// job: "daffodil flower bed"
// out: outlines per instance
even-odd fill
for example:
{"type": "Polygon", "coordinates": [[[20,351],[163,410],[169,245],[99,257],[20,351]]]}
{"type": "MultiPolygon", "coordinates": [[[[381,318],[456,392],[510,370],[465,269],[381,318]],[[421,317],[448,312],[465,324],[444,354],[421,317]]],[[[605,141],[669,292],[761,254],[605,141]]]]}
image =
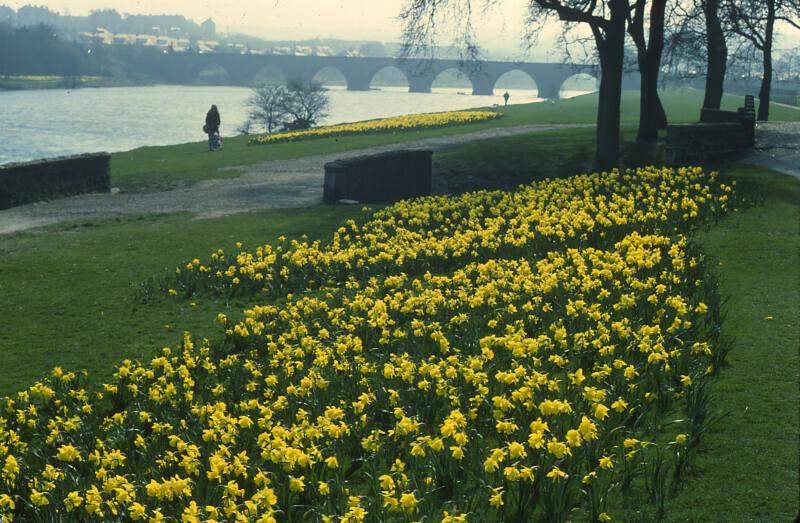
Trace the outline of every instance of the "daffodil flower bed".
{"type": "MultiPolygon", "coordinates": [[[[124,361],[100,393],[86,392],[83,375],[55,369],[50,376],[0,405],[0,518],[27,520],[94,521],[434,521],[453,522],[613,520],[615,497],[643,480],[658,498],[668,468],[677,479],[703,430],[708,376],[720,366],[726,349],[719,337],[720,301],[701,252],[681,233],[721,214],[734,192],[697,168],[680,172],[650,169],[634,173],[579,177],[538,185],[513,194],[479,193],[449,200],[434,198],[402,203],[375,214],[362,228],[349,223],[326,248],[296,242],[269,252],[291,261],[276,271],[272,260],[263,272],[285,280],[280,287],[253,286],[285,293],[281,304],[253,306],[238,320],[219,315],[226,341],[214,345],[186,334],[180,347],[165,348],[149,362],[124,361]],[[687,416],[669,442],[656,442],[653,427],[673,408],[686,409],[687,416]],[[316,270],[314,293],[303,293],[302,270],[316,270]],[[411,242],[392,237],[415,232],[441,241],[411,242]],[[553,199],[553,213],[538,206],[540,190],[553,199]],[[342,277],[338,263],[350,263],[354,273],[342,277]],[[390,270],[367,269],[371,259],[390,270]]],[[[235,272],[254,263],[243,251],[235,272]]]]}
{"type": "Polygon", "coordinates": [[[503,257],[546,254],[550,250],[583,245],[609,246],[631,232],[685,232],[697,224],[715,220],[728,209],[731,187],[716,183],[715,175],[696,168],[677,171],[649,168],[634,172],[593,174],[546,181],[522,187],[514,192],[482,191],[455,197],[427,197],[398,203],[378,212],[362,226],[349,219],[326,244],[282,237],[278,245],[266,245],[229,254],[217,249],[205,260],[195,259],[176,269],[168,285],[172,293],[188,296],[198,293],[245,295],[262,292],[277,296],[329,284],[389,274],[421,274],[427,271],[446,271],[468,262],[503,257]]]}
{"type": "Polygon", "coordinates": [[[449,112],[418,114],[401,116],[367,121],[312,128],[307,130],[258,135],[250,139],[249,144],[256,145],[291,142],[317,138],[322,138],[366,134],[389,133],[439,128],[450,126],[486,122],[500,117],[499,113],[491,111],[454,111],[449,112]]]}

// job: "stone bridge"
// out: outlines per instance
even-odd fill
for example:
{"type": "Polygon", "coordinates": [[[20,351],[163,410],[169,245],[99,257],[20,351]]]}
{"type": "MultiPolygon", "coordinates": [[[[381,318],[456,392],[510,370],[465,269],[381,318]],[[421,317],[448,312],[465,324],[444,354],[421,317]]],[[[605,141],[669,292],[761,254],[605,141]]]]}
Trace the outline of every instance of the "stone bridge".
{"type": "MultiPolygon", "coordinates": [[[[531,77],[536,84],[540,98],[557,99],[565,81],[576,74],[586,74],[599,78],[599,67],[594,65],[487,61],[472,64],[454,60],[443,60],[274,55],[240,54],[139,52],[124,58],[133,71],[173,84],[193,84],[201,72],[212,67],[224,70],[228,82],[233,85],[252,86],[262,72],[268,71],[280,73],[285,81],[311,81],[321,70],[331,68],[339,71],[346,81],[348,91],[368,91],[375,75],[384,69],[394,68],[402,72],[408,83],[410,92],[421,93],[430,92],[434,81],[441,72],[454,69],[459,71],[471,81],[473,95],[492,95],[497,80],[506,73],[513,71],[521,71],[531,77]]],[[[638,77],[626,77],[625,83],[627,88],[638,88],[638,77]]]]}

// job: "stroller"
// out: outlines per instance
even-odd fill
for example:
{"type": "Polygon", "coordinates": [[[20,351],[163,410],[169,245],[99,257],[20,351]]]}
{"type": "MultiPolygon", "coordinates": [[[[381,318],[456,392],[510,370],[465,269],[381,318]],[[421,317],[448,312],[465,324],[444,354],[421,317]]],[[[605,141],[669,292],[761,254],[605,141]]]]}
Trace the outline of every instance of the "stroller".
{"type": "MultiPolygon", "coordinates": [[[[222,137],[218,131],[209,134],[208,140],[209,146],[209,150],[213,151],[222,149],[223,141],[222,137]]],[[[209,129],[207,125],[203,125],[203,132],[208,134],[209,129]]]]}
{"type": "Polygon", "coordinates": [[[222,149],[223,145],[223,141],[222,137],[219,132],[216,132],[211,135],[210,144],[211,150],[218,150],[222,149]]]}

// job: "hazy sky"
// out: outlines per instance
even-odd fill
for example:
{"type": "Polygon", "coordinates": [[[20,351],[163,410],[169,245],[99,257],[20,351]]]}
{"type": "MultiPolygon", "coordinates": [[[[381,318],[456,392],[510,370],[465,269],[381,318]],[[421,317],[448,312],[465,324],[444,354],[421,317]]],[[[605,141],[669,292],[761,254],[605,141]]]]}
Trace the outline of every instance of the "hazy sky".
{"type": "MultiPolygon", "coordinates": [[[[290,38],[333,37],[347,39],[367,39],[383,41],[398,41],[400,30],[396,18],[406,0],[148,0],[0,0],[15,9],[27,4],[45,5],[53,10],[74,15],[84,15],[96,8],[113,8],[121,12],[141,14],[181,14],[199,22],[209,17],[214,19],[221,31],[240,31],[270,38],[290,38]]],[[[494,48],[517,48],[527,0],[506,0],[502,10],[495,10],[491,16],[482,18],[480,35],[483,45],[494,48]]]]}
{"type": "MultiPolygon", "coordinates": [[[[123,13],[142,14],[180,14],[199,22],[212,17],[220,32],[241,32],[269,39],[303,39],[319,37],[330,37],[355,40],[375,40],[385,42],[397,42],[400,35],[400,25],[396,18],[407,0],[139,0],[0,0],[16,9],[26,4],[44,5],[63,14],[84,15],[94,8],[113,8],[123,13]]],[[[484,48],[508,58],[523,58],[520,42],[528,0],[503,0],[501,8],[496,8],[487,15],[479,17],[479,44],[484,48]]],[[[536,48],[529,55],[544,60],[547,48],[553,45],[552,38],[561,24],[552,23],[536,48]]],[[[800,33],[792,29],[783,31],[777,47],[797,46],[800,33]]],[[[447,39],[443,37],[441,44],[448,44],[447,39]]]]}

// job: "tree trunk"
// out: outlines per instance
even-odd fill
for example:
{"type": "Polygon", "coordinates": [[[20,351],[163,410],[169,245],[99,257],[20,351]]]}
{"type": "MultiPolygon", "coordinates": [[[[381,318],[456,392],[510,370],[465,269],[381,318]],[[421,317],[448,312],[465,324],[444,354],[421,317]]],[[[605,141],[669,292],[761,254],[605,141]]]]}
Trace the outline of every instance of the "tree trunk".
{"type": "Polygon", "coordinates": [[[601,65],[601,77],[598,106],[597,127],[597,144],[595,162],[595,169],[599,171],[608,171],[619,166],[620,138],[620,113],[625,36],[626,32],[627,2],[620,0],[611,0],[609,4],[611,13],[610,21],[605,30],[605,38],[597,41],[601,65]]]}
{"type": "Polygon", "coordinates": [[[652,0],[648,44],[645,48],[643,41],[637,45],[639,49],[639,69],[641,78],[640,97],[640,115],[637,142],[646,143],[655,143],[658,138],[658,131],[667,127],[667,118],[658,91],[658,86],[664,43],[664,29],[666,0],[652,0]]]}
{"type": "Polygon", "coordinates": [[[776,14],[775,9],[775,0],[768,0],[768,15],[763,50],[763,76],[760,89],[759,98],[759,105],[757,119],[760,121],[769,121],[769,116],[771,85],[773,72],[772,57],[772,52],[775,18],[776,14]]]}
{"type": "Polygon", "coordinates": [[[719,16],[720,0],[705,0],[704,10],[707,33],[707,43],[708,61],[704,101],[702,106],[707,108],[720,109],[722,97],[724,90],[724,84],[727,62],[727,47],[719,16]]]}

